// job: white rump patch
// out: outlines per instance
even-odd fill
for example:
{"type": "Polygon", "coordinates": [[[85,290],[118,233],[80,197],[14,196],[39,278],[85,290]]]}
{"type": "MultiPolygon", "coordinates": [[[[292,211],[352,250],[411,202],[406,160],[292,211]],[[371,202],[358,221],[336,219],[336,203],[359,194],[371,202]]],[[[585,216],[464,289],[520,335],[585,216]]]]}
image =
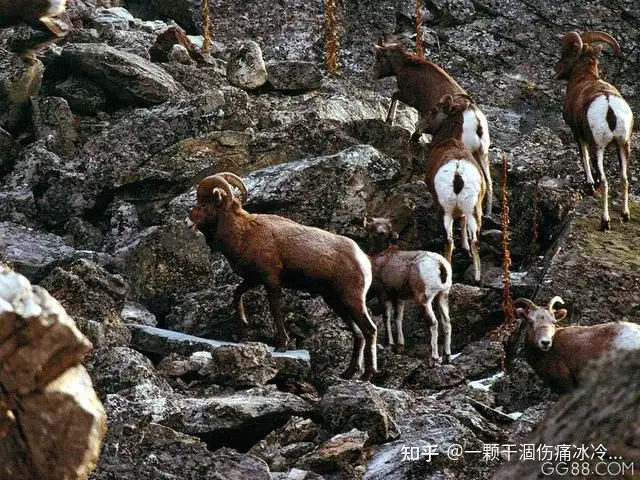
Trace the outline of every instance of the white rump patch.
{"type": "Polygon", "coordinates": [[[622,323],[619,328],[618,335],[614,342],[613,348],[619,350],[633,350],[640,349],[640,325],[629,323],[622,323]]]}
{"type": "Polygon", "coordinates": [[[595,141],[598,146],[603,148],[607,145],[614,139],[624,140],[630,137],[633,120],[633,116],[630,107],[621,97],[600,95],[594,99],[587,110],[587,119],[595,141]],[[610,128],[606,119],[609,108],[612,109],[616,117],[616,125],[613,131],[610,128]]]}
{"type": "Polygon", "coordinates": [[[485,115],[480,110],[475,107],[471,107],[463,112],[463,126],[462,141],[466,148],[472,152],[480,150],[487,153],[490,143],[488,122],[485,115]],[[479,124],[482,128],[482,135],[480,138],[477,134],[479,124]]]}
{"type": "Polygon", "coordinates": [[[472,216],[482,188],[483,176],[475,164],[465,159],[455,159],[447,162],[438,169],[434,178],[434,186],[438,197],[438,201],[446,213],[452,215],[454,210],[458,209],[465,215],[472,216]],[[462,179],[464,184],[459,194],[454,193],[454,179],[457,172],[462,179]]]}
{"type": "Polygon", "coordinates": [[[65,10],[66,6],[66,0],[49,0],[49,7],[46,14],[48,16],[56,16],[60,14],[65,10]]]}

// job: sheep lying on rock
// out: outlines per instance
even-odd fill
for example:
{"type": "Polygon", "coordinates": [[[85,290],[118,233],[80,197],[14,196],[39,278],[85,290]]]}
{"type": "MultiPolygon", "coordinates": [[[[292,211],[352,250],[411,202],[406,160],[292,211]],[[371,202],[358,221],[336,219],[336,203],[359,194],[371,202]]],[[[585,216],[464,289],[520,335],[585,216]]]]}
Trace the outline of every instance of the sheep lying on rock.
{"type": "Polygon", "coordinates": [[[555,303],[565,303],[557,296],[551,300],[546,308],[537,306],[530,299],[520,298],[514,301],[514,306],[525,305],[516,309],[517,316],[529,323],[524,345],[524,354],[527,361],[538,375],[557,393],[565,393],[577,387],[580,382],[580,373],[588,362],[611,351],[640,349],[640,325],[628,322],[612,322],[591,326],[578,326],[556,327],[556,322],[564,319],[568,313],[566,309],[553,310],[555,303]]]}

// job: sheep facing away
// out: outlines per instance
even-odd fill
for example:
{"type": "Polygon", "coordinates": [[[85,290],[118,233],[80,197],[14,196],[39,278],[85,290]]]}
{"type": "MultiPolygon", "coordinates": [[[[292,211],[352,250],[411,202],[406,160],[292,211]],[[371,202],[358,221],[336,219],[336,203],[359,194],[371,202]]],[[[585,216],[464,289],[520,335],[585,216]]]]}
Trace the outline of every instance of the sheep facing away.
{"type": "MultiPolygon", "coordinates": [[[[392,76],[396,77],[398,90],[393,94],[391,104],[385,122],[392,124],[395,117],[398,100],[418,110],[419,118],[416,130],[412,136],[413,141],[419,139],[423,132],[428,133],[425,128],[429,120],[425,118],[445,94],[466,94],[465,90],[443,69],[423,58],[406,52],[401,44],[381,38],[375,46],[375,59],[373,71],[374,80],[392,76]]],[[[490,215],[492,211],[493,191],[489,160],[490,139],[487,118],[471,100],[468,105],[468,111],[464,115],[462,141],[472,154],[482,169],[488,190],[485,214],[490,215]]]]}
{"type": "Polygon", "coordinates": [[[366,307],[366,294],[372,280],[371,265],[367,256],[353,240],[317,228],[305,226],[288,219],[275,215],[248,213],[242,206],[248,194],[245,184],[238,176],[226,172],[206,177],[197,186],[197,204],[185,222],[192,230],[201,232],[212,251],[220,251],[227,259],[234,272],[244,278],[234,293],[233,301],[238,319],[243,325],[247,325],[242,299],[244,292],[261,285],[265,287],[272,317],[279,336],[278,350],[286,350],[289,340],[283,323],[281,309],[281,288],[298,289],[320,294],[330,307],[351,327],[354,336],[352,358],[342,377],[350,378],[361,368],[364,353],[364,368],[363,379],[370,380],[377,371],[376,352],[377,327],[370,317],[366,307]],[[234,197],[231,184],[242,192],[242,201],[234,197]]]}
{"type": "Polygon", "coordinates": [[[448,297],[452,282],[452,273],[450,264],[441,255],[426,251],[401,251],[393,243],[399,235],[394,231],[390,220],[386,218],[365,218],[364,225],[369,234],[369,256],[372,266],[373,280],[367,296],[379,299],[385,306],[384,319],[387,336],[387,346],[394,346],[397,353],[404,353],[403,319],[405,300],[413,299],[422,309],[423,316],[430,328],[431,338],[431,357],[429,363],[431,368],[441,361],[438,350],[438,321],[433,309],[433,301],[436,300],[442,314],[442,325],[444,336],[444,341],[442,363],[448,363],[451,352],[451,323],[449,313],[448,297]],[[390,318],[395,311],[397,342],[394,341],[390,318]]]}
{"type": "Polygon", "coordinates": [[[66,8],[67,0],[0,0],[0,28],[12,27],[21,23],[27,23],[38,31],[38,35],[26,42],[22,42],[15,50],[27,61],[35,61],[35,53],[47,45],[64,37],[68,32],[52,19],[61,14],[66,8]]]}
{"type": "Polygon", "coordinates": [[[520,298],[514,301],[514,306],[525,305],[515,310],[518,317],[529,323],[524,344],[524,356],[529,364],[543,381],[556,393],[566,393],[580,385],[580,373],[589,361],[602,356],[608,352],[619,350],[640,350],[640,325],[628,322],[612,322],[589,326],[577,326],[557,327],[556,323],[564,319],[568,311],[564,309],[554,310],[555,303],[565,303],[558,295],[551,300],[546,308],[537,306],[530,299],[520,298]]]}
{"type": "Polygon", "coordinates": [[[600,230],[610,230],[610,220],[608,200],[609,189],[604,167],[604,155],[606,147],[612,142],[616,143],[620,165],[622,206],[622,221],[627,222],[630,218],[628,199],[628,185],[627,168],[631,158],[631,134],[633,126],[633,115],[629,106],[615,87],[600,78],[597,58],[601,51],[601,45],[592,46],[596,41],[610,45],[616,55],[620,55],[620,48],[616,40],[605,32],[591,31],[580,35],[576,32],[567,32],[563,39],[561,57],[555,67],[556,79],[567,80],[568,84],[563,106],[563,116],[578,144],[589,193],[594,193],[595,188],[599,183],[603,191],[603,207],[600,230]],[[596,180],[592,177],[590,156],[596,158],[596,180]]]}
{"type": "Polygon", "coordinates": [[[454,247],[454,234],[453,223],[454,219],[460,219],[463,248],[470,252],[473,261],[474,281],[479,284],[481,277],[480,247],[479,241],[482,224],[482,204],[486,189],[486,184],[481,168],[462,142],[464,116],[468,112],[471,101],[466,94],[450,95],[446,94],[430,112],[426,124],[426,132],[432,134],[432,149],[427,162],[426,181],[442,212],[446,238],[445,257],[450,264],[454,247]]]}

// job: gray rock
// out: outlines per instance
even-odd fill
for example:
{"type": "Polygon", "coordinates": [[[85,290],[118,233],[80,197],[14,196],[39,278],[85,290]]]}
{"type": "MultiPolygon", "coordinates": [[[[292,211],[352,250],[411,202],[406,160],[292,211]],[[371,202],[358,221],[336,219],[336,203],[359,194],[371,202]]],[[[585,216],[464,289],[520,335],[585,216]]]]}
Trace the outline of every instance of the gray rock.
{"type": "Polygon", "coordinates": [[[189,52],[184,46],[176,44],[172,46],[168,54],[168,60],[184,64],[192,64],[193,62],[190,57],[189,52]]]}
{"type": "Polygon", "coordinates": [[[183,89],[165,71],[148,61],[136,55],[120,51],[107,45],[91,44],[68,44],[63,50],[61,59],[69,68],[90,78],[103,88],[115,101],[125,105],[133,105],[148,106],[164,102],[179,95],[183,89]]]}
{"type": "Polygon", "coordinates": [[[142,304],[131,301],[126,301],[121,312],[121,316],[124,322],[148,326],[152,327],[156,327],[158,322],[155,315],[148,310],[142,304]]]}
{"type": "Polygon", "coordinates": [[[396,439],[400,436],[400,432],[394,419],[391,415],[386,404],[370,383],[357,381],[346,381],[330,387],[321,400],[319,407],[325,421],[331,430],[335,432],[341,432],[351,428],[356,428],[368,433],[368,445],[382,443],[396,439]]]}
{"type": "Polygon", "coordinates": [[[98,9],[96,17],[92,18],[92,24],[102,27],[111,27],[119,29],[128,29],[130,22],[134,21],[134,16],[124,8],[120,7],[113,7],[109,8],[98,9]]]}
{"type": "Polygon", "coordinates": [[[72,75],[62,82],[55,85],[54,90],[55,94],[67,100],[68,104],[72,111],[82,114],[89,115],[94,115],[106,108],[107,100],[103,89],[92,81],[86,78],[80,78],[72,75]]]}
{"type": "Polygon", "coordinates": [[[67,102],[63,98],[55,97],[36,97],[31,101],[32,111],[32,118],[34,124],[36,139],[48,139],[48,144],[53,146],[52,151],[63,157],[68,157],[74,154],[77,149],[78,135],[75,124],[75,120],[67,102]]]}
{"type": "Polygon", "coordinates": [[[0,59],[0,127],[10,132],[19,127],[27,116],[30,104],[30,98],[38,95],[40,90],[45,67],[38,61],[27,65],[21,58],[10,52],[5,52],[0,59]]]}
{"type": "Polygon", "coordinates": [[[58,264],[72,258],[75,253],[74,249],[66,244],[61,238],[53,234],[35,231],[10,222],[0,222],[0,250],[5,252],[7,261],[17,272],[22,274],[35,283],[39,282],[42,278],[58,264]]]}
{"type": "Polygon", "coordinates": [[[269,83],[275,90],[292,91],[311,90],[321,88],[323,77],[321,72],[317,65],[313,62],[297,61],[291,61],[271,61],[266,63],[266,68],[269,83]]]}
{"type": "Polygon", "coordinates": [[[505,360],[505,351],[502,343],[494,341],[482,340],[470,343],[461,351],[460,355],[451,362],[454,367],[458,368],[467,379],[472,380],[483,378],[495,373],[502,369],[502,364],[505,360]]]}
{"type": "Polygon", "coordinates": [[[304,468],[324,473],[334,473],[339,472],[343,475],[348,475],[352,478],[355,477],[354,470],[359,466],[365,464],[365,445],[368,440],[368,434],[355,428],[347,432],[336,435],[320,445],[318,448],[300,458],[296,464],[300,468],[304,468]]]}
{"type": "Polygon", "coordinates": [[[269,352],[266,345],[258,343],[250,343],[241,345],[223,345],[211,351],[211,359],[205,367],[199,371],[200,375],[213,383],[229,386],[233,388],[244,388],[264,385],[270,380],[274,378],[277,372],[274,361],[269,352]]]}
{"type": "Polygon", "coordinates": [[[230,51],[230,58],[227,67],[227,77],[230,83],[239,88],[252,90],[261,86],[267,81],[267,72],[260,47],[255,41],[245,41],[235,46],[230,51]]]}

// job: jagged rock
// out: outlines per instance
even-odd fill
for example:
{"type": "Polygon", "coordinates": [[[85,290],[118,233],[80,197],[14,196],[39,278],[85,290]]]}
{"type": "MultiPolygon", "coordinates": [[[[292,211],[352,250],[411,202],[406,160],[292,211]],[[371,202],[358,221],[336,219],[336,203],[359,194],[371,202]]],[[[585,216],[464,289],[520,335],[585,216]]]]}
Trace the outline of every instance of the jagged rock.
{"type": "Polygon", "coordinates": [[[459,356],[450,363],[460,370],[466,379],[473,380],[483,378],[495,373],[500,370],[505,359],[505,353],[503,345],[501,342],[482,340],[481,341],[473,342],[464,347],[459,356]]]}
{"type": "Polygon", "coordinates": [[[420,389],[437,390],[451,387],[462,384],[465,380],[464,374],[461,370],[450,364],[446,365],[438,365],[431,369],[425,361],[408,375],[404,381],[403,386],[415,389],[420,389]]]}
{"type": "Polygon", "coordinates": [[[534,405],[557,398],[536,374],[523,358],[516,358],[507,370],[504,376],[496,381],[491,387],[496,399],[496,404],[503,407],[507,412],[519,412],[534,405]]]}
{"type": "Polygon", "coordinates": [[[136,55],[117,50],[107,45],[91,43],[83,44],[66,44],[62,52],[61,59],[70,70],[83,74],[90,78],[103,88],[114,101],[126,105],[149,106],[164,102],[179,95],[183,89],[166,72],[150,62],[136,55]]]}
{"type": "Polygon", "coordinates": [[[53,137],[48,143],[53,143],[52,151],[63,157],[70,157],[76,150],[75,144],[78,138],[75,126],[75,120],[65,99],[57,97],[38,97],[32,100],[32,113],[35,130],[36,138],[44,138],[53,137]]]}
{"type": "Polygon", "coordinates": [[[128,29],[130,24],[134,20],[134,16],[125,9],[121,7],[112,7],[110,8],[101,8],[97,9],[97,16],[95,16],[91,19],[91,23],[103,28],[106,27],[111,27],[119,29],[128,29]]]}
{"type": "MultiPolygon", "coordinates": [[[[637,385],[640,380],[640,357],[636,351],[613,352],[591,363],[585,375],[585,380],[581,388],[563,397],[549,409],[543,420],[532,434],[527,437],[526,443],[540,445],[570,445],[572,454],[582,445],[588,449],[588,454],[579,464],[594,473],[597,462],[601,462],[601,471],[608,475],[607,462],[613,467],[621,467],[623,462],[628,466],[623,476],[631,478],[628,473],[633,471],[630,466],[637,467],[640,456],[638,445],[639,435],[636,422],[629,420],[638,418],[640,414],[637,385]],[[594,451],[600,444],[604,447],[605,459],[594,451]]],[[[540,477],[542,460],[538,455],[532,460],[506,462],[491,478],[495,480],[519,478],[527,480],[540,477]]],[[[620,477],[621,471],[616,470],[606,478],[620,477]]]]}
{"type": "Polygon", "coordinates": [[[341,432],[354,427],[368,433],[368,444],[377,444],[396,439],[400,436],[400,432],[394,419],[389,412],[388,407],[370,383],[355,381],[347,381],[330,387],[321,400],[319,407],[324,419],[331,430],[335,432],[341,432]]]}
{"type": "Polygon", "coordinates": [[[199,62],[204,61],[203,55],[196,49],[188,36],[180,29],[176,27],[169,27],[160,34],[158,36],[155,43],[149,51],[150,57],[153,62],[165,62],[169,60],[176,45],[182,46],[186,51],[186,58],[180,63],[187,63],[190,58],[199,62]]]}
{"type": "Polygon", "coordinates": [[[194,352],[187,358],[181,355],[172,353],[165,357],[158,363],[157,368],[158,372],[169,377],[178,377],[197,375],[205,366],[211,362],[212,356],[211,352],[207,351],[203,351],[201,352],[194,352]]]}
{"type": "Polygon", "coordinates": [[[272,480],[324,480],[324,477],[316,473],[310,471],[294,468],[287,472],[272,472],[271,476],[272,480]]]}
{"type": "Polygon", "coordinates": [[[55,85],[54,90],[55,94],[65,99],[73,112],[88,115],[94,115],[106,108],[107,100],[103,89],[93,82],[85,78],[81,78],[71,75],[64,81],[55,85]]]}
{"type": "Polygon", "coordinates": [[[4,251],[7,256],[7,260],[16,271],[24,275],[34,282],[38,282],[59,263],[71,259],[75,252],[73,248],[65,244],[61,238],[53,234],[38,232],[10,222],[0,222],[0,251],[4,251]]]}
{"type": "Polygon", "coordinates": [[[273,358],[269,354],[266,345],[258,343],[250,343],[241,345],[224,345],[211,351],[212,358],[204,368],[199,371],[200,375],[213,383],[229,386],[233,388],[244,388],[264,385],[270,380],[274,378],[277,372],[273,358]]]}
{"type": "Polygon", "coordinates": [[[365,445],[368,440],[368,434],[355,428],[347,432],[336,435],[320,445],[318,448],[300,458],[296,464],[300,468],[304,468],[315,471],[333,473],[340,472],[344,475],[349,474],[355,476],[352,471],[359,466],[365,464],[365,445]]]}
{"type": "Polygon", "coordinates": [[[37,96],[40,90],[45,67],[39,60],[28,65],[17,55],[5,51],[0,59],[0,127],[10,132],[25,126],[24,122],[28,117],[28,111],[31,97],[37,96]]]}
{"type": "Polygon", "coordinates": [[[12,480],[29,478],[54,479],[64,478],[77,479],[85,478],[97,460],[106,428],[106,420],[104,408],[96,396],[87,372],[80,363],[91,348],[91,344],[77,329],[73,321],[59,304],[42,287],[32,287],[24,276],[0,266],[0,339],[2,353],[0,357],[0,402],[3,406],[0,416],[2,426],[0,448],[0,477],[12,480]]]}
{"type": "Polygon", "coordinates": [[[230,52],[230,58],[227,67],[227,77],[230,83],[239,88],[252,90],[261,86],[267,81],[267,72],[260,47],[255,41],[245,41],[235,46],[230,52]]]}
{"type": "Polygon", "coordinates": [[[89,370],[100,398],[104,398],[109,394],[117,394],[132,401],[166,396],[173,391],[165,379],[158,375],[151,361],[140,353],[127,347],[109,347],[95,351],[88,365],[89,370]]]}
{"type": "Polygon", "coordinates": [[[136,302],[126,301],[121,312],[121,317],[125,323],[130,323],[149,326],[156,327],[158,322],[155,315],[146,309],[143,305],[136,302]]]}
{"type": "Polygon", "coordinates": [[[87,221],[77,217],[72,217],[64,226],[65,234],[63,240],[77,250],[88,250],[97,251],[101,250],[104,240],[104,236],[100,228],[87,221]]]}
{"type": "Polygon", "coordinates": [[[321,87],[323,78],[320,70],[314,62],[296,61],[271,61],[266,63],[266,70],[268,77],[269,84],[276,90],[290,91],[311,90],[316,89],[321,87]]]}
{"type": "Polygon", "coordinates": [[[15,163],[18,154],[19,146],[8,132],[0,127],[0,177],[10,172],[15,163]]]}

